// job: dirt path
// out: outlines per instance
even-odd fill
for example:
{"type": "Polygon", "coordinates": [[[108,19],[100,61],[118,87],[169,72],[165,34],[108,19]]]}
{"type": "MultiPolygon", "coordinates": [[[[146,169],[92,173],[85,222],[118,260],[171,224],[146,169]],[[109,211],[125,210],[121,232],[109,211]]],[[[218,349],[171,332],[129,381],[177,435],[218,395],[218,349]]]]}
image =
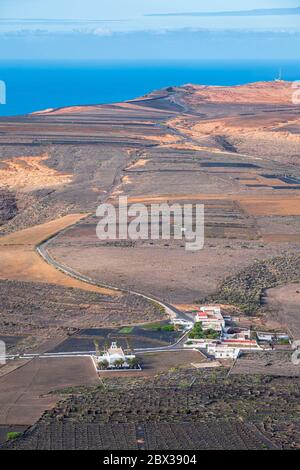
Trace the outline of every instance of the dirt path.
{"type": "Polygon", "coordinates": [[[119,295],[116,291],[92,285],[72,278],[61,272],[45,262],[36,251],[36,246],[63,230],[85,218],[89,214],[71,214],[59,219],[5,236],[0,239],[0,279],[9,280],[37,282],[51,284],[80,289],[93,292],[97,292],[106,295],[119,295]]]}

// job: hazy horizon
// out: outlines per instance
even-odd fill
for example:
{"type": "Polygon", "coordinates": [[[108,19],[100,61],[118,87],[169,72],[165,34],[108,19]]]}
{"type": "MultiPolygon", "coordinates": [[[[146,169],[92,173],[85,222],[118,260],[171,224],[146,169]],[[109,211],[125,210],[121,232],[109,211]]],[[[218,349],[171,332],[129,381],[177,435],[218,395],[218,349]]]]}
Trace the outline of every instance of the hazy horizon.
{"type": "Polygon", "coordinates": [[[70,0],[47,0],[43,2],[16,0],[1,0],[0,38],[2,43],[0,59],[48,59],[99,60],[109,59],[147,60],[202,59],[278,59],[282,57],[300,60],[300,29],[298,9],[300,5],[300,0],[284,0],[244,1],[242,8],[237,0],[212,0],[209,5],[203,0],[165,0],[163,3],[157,0],[101,0],[90,0],[75,3],[70,0]],[[261,11],[251,15],[249,11],[261,11]]]}

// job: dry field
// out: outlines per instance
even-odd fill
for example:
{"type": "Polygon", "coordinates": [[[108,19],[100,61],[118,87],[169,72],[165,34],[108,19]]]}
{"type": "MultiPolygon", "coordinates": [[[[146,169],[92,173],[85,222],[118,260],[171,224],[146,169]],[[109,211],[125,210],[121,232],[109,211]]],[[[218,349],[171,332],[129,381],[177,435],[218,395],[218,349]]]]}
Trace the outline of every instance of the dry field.
{"type": "Polygon", "coordinates": [[[139,355],[141,358],[143,369],[142,375],[146,376],[164,372],[167,371],[174,368],[178,369],[182,367],[191,367],[193,363],[202,363],[205,361],[205,357],[199,352],[186,350],[188,351],[176,351],[160,353],[148,353],[139,355]]]}
{"type": "Polygon", "coordinates": [[[267,290],[265,300],[267,306],[270,311],[270,316],[275,318],[282,326],[285,330],[287,327],[297,341],[300,339],[300,283],[293,283],[267,290]]]}
{"type": "Polygon", "coordinates": [[[48,339],[62,340],[81,329],[88,328],[111,327],[127,325],[134,325],[140,323],[154,322],[163,319],[163,314],[157,306],[140,297],[127,294],[112,297],[95,292],[90,292],[82,289],[66,288],[51,284],[9,281],[0,281],[0,323],[1,339],[11,346],[10,351],[18,352],[30,350],[37,345],[45,343],[45,350],[52,350],[55,346],[47,343],[48,339]]]}
{"type": "MultiPolygon", "coordinates": [[[[246,235],[251,228],[251,224],[237,206],[224,206],[220,208],[216,204],[208,206],[208,214],[205,220],[211,220],[211,224],[207,231],[215,234],[214,238],[206,237],[204,249],[196,252],[187,252],[183,242],[173,240],[165,241],[107,242],[100,242],[96,236],[96,222],[94,218],[90,218],[60,236],[49,245],[49,250],[53,257],[60,260],[63,264],[71,266],[75,270],[107,284],[151,294],[174,303],[192,303],[214,291],[224,278],[231,277],[257,260],[269,259],[279,255],[284,252],[288,253],[293,250],[297,250],[297,244],[274,243],[266,244],[258,239],[250,240],[246,235]],[[230,218],[233,213],[237,224],[233,228],[230,218]],[[223,227],[228,214],[229,226],[223,227]],[[230,230],[234,230],[235,235],[229,236],[230,230]],[[82,247],[86,256],[82,257],[82,247]],[[226,234],[229,238],[220,238],[226,234]],[[238,231],[240,238],[235,238],[238,231]],[[218,259],[222,259],[221,265],[218,259]]],[[[252,230],[258,230],[255,225],[252,230]]]]}
{"type": "Polygon", "coordinates": [[[249,353],[238,359],[230,373],[233,374],[245,374],[258,375],[271,376],[300,377],[300,366],[292,363],[291,352],[280,352],[275,352],[249,353]]]}
{"type": "Polygon", "coordinates": [[[49,394],[49,392],[56,390],[83,385],[88,386],[97,385],[99,382],[94,366],[90,358],[41,358],[26,362],[16,370],[0,378],[0,425],[30,425],[36,422],[45,410],[53,408],[57,402],[59,397],[56,395],[49,394]]]}
{"type": "Polygon", "coordinates": [[[83,214],[71,214],[60,219],[2,237],[0,240],[1,261],[0,266],[0,278],[4,280],[13,280],[31,282],[39,282],[75,288],[108,295],[116,295],[115,291],[110,290],[90,285],[67,276],[46,263],[36,252],[36,246],[67,227],[74,224],[86,216],[83,214]]]}

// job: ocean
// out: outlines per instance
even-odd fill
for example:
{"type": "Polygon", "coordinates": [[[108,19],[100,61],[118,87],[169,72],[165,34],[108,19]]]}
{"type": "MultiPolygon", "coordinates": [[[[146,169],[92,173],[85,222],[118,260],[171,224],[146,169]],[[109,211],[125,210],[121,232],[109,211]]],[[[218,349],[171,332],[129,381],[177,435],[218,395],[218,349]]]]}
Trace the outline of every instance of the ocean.
{"type": "Polygon", "coordinates": [[[269,61],[259,62],[242,61],[238,62],[213,61],[177,62],[127,62],[123,61],[111,62],[2,62],[0,64],[0,80],[6,84],[6,104],[0,105],[0,116],[11,116],[29,113],[39,110],[75,105],[111,103],[135,98],[156,89],[189,83],[212,85],[236,85],[250,82],[272,80],[278,76],[281,68],[283,80],[300,80],[300,62],[273,62],[269,61]]]}

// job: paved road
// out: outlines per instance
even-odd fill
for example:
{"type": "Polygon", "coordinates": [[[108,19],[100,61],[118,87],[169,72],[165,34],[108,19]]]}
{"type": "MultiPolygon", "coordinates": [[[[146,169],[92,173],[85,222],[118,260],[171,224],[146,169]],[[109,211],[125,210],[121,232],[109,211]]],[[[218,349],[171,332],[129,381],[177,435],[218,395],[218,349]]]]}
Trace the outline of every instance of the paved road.
{"type": "Polygon", "coordinates": [[[48,263],[53,266],[67,275],[72,277],[83,282],[100,287],[111,289],[134,295],[139,296],[156,303],[163,307],[170,318],[176,318],[191,321],[191,316],[181,311],[172,305],[156,297],[136,291],[120,288],[116,286],[96,282],[91,278],[75,271],[75,270],[68,266],[63,265],[62,263],[54,259],[49,253],[47,249],[48,245],[64,231],[62,231],[50,238],[46,241],[39,245],[36,249],[39,255],[48,263]]]}

